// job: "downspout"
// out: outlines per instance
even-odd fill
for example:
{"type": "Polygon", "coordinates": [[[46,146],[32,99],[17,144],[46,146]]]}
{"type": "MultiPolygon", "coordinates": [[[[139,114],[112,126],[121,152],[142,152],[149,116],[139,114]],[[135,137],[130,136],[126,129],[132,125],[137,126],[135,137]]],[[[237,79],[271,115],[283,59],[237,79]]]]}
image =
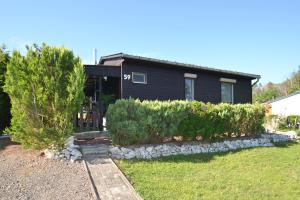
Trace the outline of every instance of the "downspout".
{"type": "Polygon", "coordinates": [[[251,99],[251,103],[253,103],[253,92],[252,88],[258,83],[261,77],[259,77],[261,76],[257,77],[255,82],[251,85],[252,87],[251,88],[252,92],[251,99]]]}
{"type": "Polygon", "coordinates": [[[256,80],[252,85],[252,87],[256,85],[259,81],[261,77],[260,76],[256,78],[256,80]]]}

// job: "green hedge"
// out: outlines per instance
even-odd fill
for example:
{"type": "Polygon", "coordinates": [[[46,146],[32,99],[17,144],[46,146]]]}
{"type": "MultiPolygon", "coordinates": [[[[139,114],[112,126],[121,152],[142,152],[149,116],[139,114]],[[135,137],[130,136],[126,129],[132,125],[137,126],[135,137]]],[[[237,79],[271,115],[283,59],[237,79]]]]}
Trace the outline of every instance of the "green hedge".
{"type": "Polygon", "coordinates": [[[114,144],[127,145],[134,144],[160,142],[164,139],[176,136],[180,136],[185,140],[194,140],[200,137],[207,140],[218,138],[226,138],[236,136],[257,134],[262,132],[265,113],[263,105],[239,104],[234,105],[230,104],[218,104],[218,105],[193,101],[194,102],[182,101],[144,101],[130,99],[126,100],[119,100],[114,104],[110,105],[106,115],[107,125],[111,138],[114,144]]]}

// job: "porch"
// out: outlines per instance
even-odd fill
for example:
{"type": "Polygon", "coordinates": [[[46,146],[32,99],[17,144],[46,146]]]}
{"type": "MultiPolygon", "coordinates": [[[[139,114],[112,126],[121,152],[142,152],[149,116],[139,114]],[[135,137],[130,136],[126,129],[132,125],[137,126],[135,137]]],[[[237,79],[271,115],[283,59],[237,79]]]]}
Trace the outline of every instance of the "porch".
{"type": "Polygon", "coordinates": [[[86,96],[82,108],[75,117],[75,123],[76,132],[96,131],[100,131],[104,130],[105,122],[104,118],[109,104],[120,98],[121,89],[120,74],[120,67],[115,66],[99,65],[84,65],[85,72],[87,77],[84,91],[86,96]]]}

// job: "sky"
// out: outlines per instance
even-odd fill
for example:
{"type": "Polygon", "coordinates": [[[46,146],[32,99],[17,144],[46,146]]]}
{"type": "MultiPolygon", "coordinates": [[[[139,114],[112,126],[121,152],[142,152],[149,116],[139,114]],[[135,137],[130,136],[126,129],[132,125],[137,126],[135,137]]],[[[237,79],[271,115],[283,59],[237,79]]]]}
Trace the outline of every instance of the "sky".
{"type": "Polygon", "coordinates": [[[33,1],[0,0],[0,17],[1,21],[0,32],[0,44],[4,43],[10,51],[16,49],[25,53],[25,45],[35,43],[40,44],[44,42],[53,46],[64,46],[73,50],[76,55],[80,56],[84,64],[92,64],[92,51],[95,47],[98,52],[98,57],[119,52],[204,66],[262,75],[261,83],[273,82],[278,83],[286,79],[293,71],[297,70],[300,63],[300,1],[286,0],[277,1],[259,0],[202,0],[187,0],[183,1],[169,0],[122,0],[92,1],[69,0],[33,1]]]}

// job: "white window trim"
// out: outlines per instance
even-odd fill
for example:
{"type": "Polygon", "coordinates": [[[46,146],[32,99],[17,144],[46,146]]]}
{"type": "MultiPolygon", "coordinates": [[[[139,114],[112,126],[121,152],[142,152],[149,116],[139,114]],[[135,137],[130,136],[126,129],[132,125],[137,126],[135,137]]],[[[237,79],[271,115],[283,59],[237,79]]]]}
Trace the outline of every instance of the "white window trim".
{"type": "Polygon", "coordinates": [[[136,72],[132,72],[132,82],[134,83],[143,84],[147,84],[147,74],[146,73],[136,72]],[[134,75],[143,75],[144,77],[144,82],[136,81],[134,81],[134,75]]]}
{"type": "Polygon", "coordinates": [[[236,83],[237,82],[236,79],[222,78],[220,78],[220,81],[223,82],[232,83],[236,83]]]}
{"type": "Polygon", "coordinates": [[[194,86],[194,79],[192,78],[185,78],[185,80],[188,79],[192,81],[192,92],[191,97],[192,95],[192,100],[187,99],[186,95],[185,98],[187,101],[193,101],[194,99],[194,89],[195,91],[194,86]]]}
{"type": "Polygon", "coordinates": [[[184,77],[187,78],[196,79],[197,78],[197,74],[185,73],[184,72],[184,77]]]}

